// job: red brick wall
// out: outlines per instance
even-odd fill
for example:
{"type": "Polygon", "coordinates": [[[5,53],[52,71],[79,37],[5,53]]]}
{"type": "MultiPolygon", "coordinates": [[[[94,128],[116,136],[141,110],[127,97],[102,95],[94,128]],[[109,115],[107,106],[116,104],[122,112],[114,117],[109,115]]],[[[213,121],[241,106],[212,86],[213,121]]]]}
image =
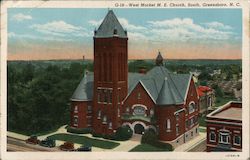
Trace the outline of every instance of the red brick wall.
{"type": "Polygon", "coordinates": [[[185,113],[184,111],[178,112],[179,114],[178,118],[176,118],[175,112],[182,109],[184,107],[181,105],[178,106],[172,105],[168,106],[158,106],[156,107],[157,121],[158,122],[157,124],[159,127],[159,139],[165,141],[170,141],[174,140],[181,135],[185,133],[185,113]],[[167,125],[166,127],[167,119],[170,119],[171,124],[170,127],[170,132],[167,131],[167,125]],[[179,127],[179,131],[177,135],[176,129],[177,123],[179,127]]]}
{"type": "Polygon", "coordinates": [[[200,108],[199,103],[198,95],[197,92],[193,79],[191,79],[190,84],[187,95],[186,102],[184,106],[186,110],[186,114],[185,119],[188,120],[193,117],[197,117],[197,120],[196,120],[194,125],[193,126],[189,126],[187,130],[189,130],[194,127],[194,126],[198,124],[198,117],[200,108]],[[190,114],[188,113],[189,109],[189,105],[192,101],[196,104],[197,108],[194,112],[190,114]]]}
{"type": "MultiPolygon", "coordinates": [[[[237,126],[230,124],[218,124],[207,122],[207,144],[211,145],[215,145],[216,147],[219,143],[219,130],[223,129],[228,130],[229,130],[230,134],[230,144],[231,144],[233,148],[241,149],[242,147],[242,140],[241,141],[241,145],[239,146],[233,144],[234,135],[239,135],[241,138],[242,139],[242,128],[241,126],[237,126]],[[209,139],[209,135],[211,131],[214,131],[216,135],[216,141],[214,142],[210,142],[209,139]],[[210,128],[215,128],[213,129],[210,128]],[[240,132],[238,133],[235,132],[240,132]]],[[[209,147],[208,146],[207,151],[209,151],[215,147],[209,147]]]]}
{"type": "Polygon", "coordinates": [[[130,109],[130,114],[134,113],[133,112],[132,107],[134,104],[141,104],[146,106],[147,108],[146,112],[148,116],[149,114],[150,116],[150,110],[152,107],[153,109],[155,105],[153,101],[144,88],[141,84],[142,83],[138,83],[137,85],[131,93],[127,98],[124,103],[122,109],[122,113],[126,113],[126,108],[129,107],[130,109]],[[140,97],[142,98],[138,99],[138,93],[140,93],[140,97]]]}
{"type": "Polygon", "coordinates": [[[128,68],[127,64],[128,64],[127,42],[128,38],[111,37],[113,38],[94,38],[94,87],[93,94],[94,92],[93,100],[94,104],[93,111],[93,128],[95,133],[110,134],[121,125],[121,121],[118,115],[118,106],[121,111],[121,104],[118,104],[118,94],[121,102],[127,95],[127,90],[128,68]],[[98,103],[97,94],[97,87],[109,88],[113,89],[112,90],[112,104],[103,104],[98,103]],[[102,124],[102,116],[106,114],[108,121],[112,121],[112,130],[108,129],[108,124],[102,124]],[[101,119],[97,119],[98,110],[101,110],[102,114],[101,119]]]}
{"type": "Polygon", "coordinates": [[[71,112],[71,117],[70,126],[73,127],[80,128],[84,128],[88,127],[87,122],[87,116],[91,116],[91,114],[89,113],[87,113],[87,106],[90,105],[92,106],[92,102],[90,101],[72,101],[71,105],[71,109],[70,114],[71,112]],[[78,116],[78,126],[74,126],[74,116],[78,116]],[[74,112],[76,104],[78,107],[78,111],[76,112],[74,112]]]}

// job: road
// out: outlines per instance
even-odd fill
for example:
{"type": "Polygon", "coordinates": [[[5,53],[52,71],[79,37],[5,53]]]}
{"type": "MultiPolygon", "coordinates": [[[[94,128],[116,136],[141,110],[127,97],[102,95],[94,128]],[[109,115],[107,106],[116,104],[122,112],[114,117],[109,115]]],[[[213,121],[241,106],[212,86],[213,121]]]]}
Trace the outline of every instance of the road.
{"type": "Polygon", "coordinates": [[[35,152],[42,152],[40,151],[47,152],[53,152],[60,151],[59,148],[55,147],[56,148],[50,148],[44,147],[37,145],[28,144],[23,140],[18,139],[10,137],[7,137],[7,151],[18,151],[35,152]]]}
{"type": "Polygon", "coordinates": [[[187,151],[189,152],[205,152],[206,150],[206,140],[207,139],[203,140],[198,144],[191,149],[187,151]]]}

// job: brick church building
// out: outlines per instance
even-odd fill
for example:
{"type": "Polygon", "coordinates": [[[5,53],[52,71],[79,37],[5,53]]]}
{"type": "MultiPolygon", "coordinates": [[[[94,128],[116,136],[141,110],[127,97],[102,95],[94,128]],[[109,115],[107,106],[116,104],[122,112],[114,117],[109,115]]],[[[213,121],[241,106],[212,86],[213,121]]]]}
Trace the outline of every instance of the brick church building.
{"type": "Polygon", "coordinates": [[[198,119],[199,109],[198,96],[193,79],[191,74],[176,74],[172,73],[163,66],[163,58],[160,53],[157,55],[155,67],[146,73],[128,73],[128,37],[127,32],[121,25],[112,10],[109,10],[101,25],[94,32],[94,72],[86,72],[83,78],[76,89],[71,98],[71,121],[70,126],[74,128],[92,128],[95,133],[102,134],[113,134],[119,126],[129,126],[135,134],[143,134],[148,129],[152,129],[157,133],[159,140],[168,142],[175,146],[184,143],[198,135],[198,119]]]}

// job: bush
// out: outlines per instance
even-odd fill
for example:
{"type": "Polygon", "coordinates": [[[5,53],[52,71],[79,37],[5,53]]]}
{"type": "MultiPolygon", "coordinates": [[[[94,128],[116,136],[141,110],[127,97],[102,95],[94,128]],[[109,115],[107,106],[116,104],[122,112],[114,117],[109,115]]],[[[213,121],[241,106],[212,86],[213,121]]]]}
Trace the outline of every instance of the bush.
{"type": "Polygon", "coordinates": [[[152,131],[150,130],[149,130],[145,131],[145,132],[141,139],[141,143],[150,144],[152,144],[156,142],[157,141],[158,141],[157,135],[152,131]]]}
{"type": "Polygon", "coordinates": [[[67,132],[79,134],[87,134],[92,133],[92,129],[90,128],[77,128],[67,127],[67,132]]]}
{"type": "Polygon", "coordinates": [[[129,126],[123,126],[119,127],[114,135],[114,139],[119,141],[123,141],[127,140],[131,138],[133,134],[133,132],[130,128],[129,126]]]}
{"type": "Polygon", "coordinates": [[[119,127],[116,132],[115,134],[107,135],[100,134],[96,133],[92,133],[93,138],[94,137],[97,137],[106,139],[119,141],[123,141],[127,140],[131,138],[133,134],[133,131],[129,128],[131,127],[125,126],[121,126],[123,127],[119,127]]]}
{"type": "Polygon", "coordinates": [[[171,151],[173,151],[173,147],[172,145],[168,143],[164,143],[159,141],[157,136],[156,133],[151,130],[149,130],[145,131],[145,132],[141,139],[141,143],[144,144],[149,144],[155,147],[161,148],[171,151]]]}

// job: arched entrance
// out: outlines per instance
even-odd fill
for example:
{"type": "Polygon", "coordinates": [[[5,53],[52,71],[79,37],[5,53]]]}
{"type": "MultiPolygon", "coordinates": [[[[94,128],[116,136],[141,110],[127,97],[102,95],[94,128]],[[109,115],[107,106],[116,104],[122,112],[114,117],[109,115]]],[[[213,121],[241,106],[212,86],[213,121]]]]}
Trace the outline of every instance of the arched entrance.
{"type": "Polygon", "coordinates": [[[139,124],[135,124],[134,129],[134,133],[137,134],[143,134],[145,130],[145,129],[143,125],[138,123],[139,124]]]}

